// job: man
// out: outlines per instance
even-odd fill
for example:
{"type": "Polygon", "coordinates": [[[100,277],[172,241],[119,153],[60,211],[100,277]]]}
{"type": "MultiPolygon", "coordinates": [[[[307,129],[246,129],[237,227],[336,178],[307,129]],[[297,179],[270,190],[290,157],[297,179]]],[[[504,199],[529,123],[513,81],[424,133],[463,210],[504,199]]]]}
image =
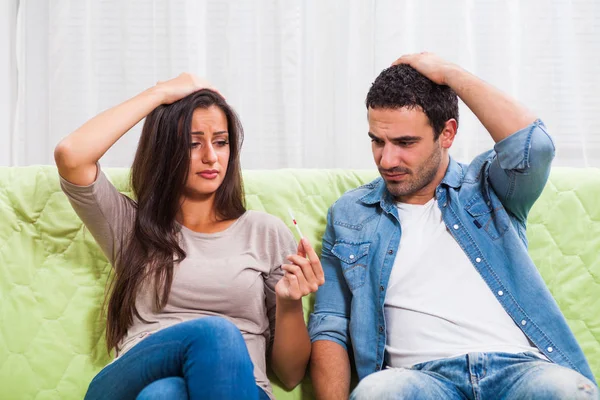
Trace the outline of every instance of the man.
{"type": "Polygon", "coordinates": [[[402,56],[375,80],[366,98],[373,157],[382,177],[342,196],[330,209],[323,242],[322,261],[326,283],[319,289],[309,327],[312,343],[311,375],[318,399],[347,399],[350,386],[350,358],[354,361],[360,382],[351,397],[355,399],[405,398],[410,399],[597,399],[597,390],[591,370],[570,329],[527,252],[526,216],[546,184],[555,149],[543,123],[516,101],[462,69],[430,53],[402,56]],[[494,149],[477,157],[470,165],[459,164],[448,155],[458,128],[458,95],[476,115],[496,142],[494,149]]]}

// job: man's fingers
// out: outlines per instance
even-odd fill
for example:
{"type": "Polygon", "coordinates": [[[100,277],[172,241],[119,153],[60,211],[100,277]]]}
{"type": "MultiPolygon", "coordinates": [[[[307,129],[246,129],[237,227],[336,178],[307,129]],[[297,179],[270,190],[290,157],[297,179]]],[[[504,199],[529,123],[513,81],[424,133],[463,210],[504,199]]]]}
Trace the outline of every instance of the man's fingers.
{"type": "Polygon", "coordinates": [[[410,64],[414,61],[415,57],[417,57],[420,55],[418,54],[407,54],[402,56],[392,63],[392,65],[406,64],[410,64]]]}

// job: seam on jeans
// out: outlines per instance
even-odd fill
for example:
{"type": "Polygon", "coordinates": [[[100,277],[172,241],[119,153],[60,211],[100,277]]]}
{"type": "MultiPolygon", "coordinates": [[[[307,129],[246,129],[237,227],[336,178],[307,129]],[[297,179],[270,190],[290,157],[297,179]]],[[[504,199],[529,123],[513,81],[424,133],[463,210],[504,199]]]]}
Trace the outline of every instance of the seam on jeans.
{"type": "Polygon", "coordinates": [[[482,356],[482,372],[481,379],[485,378],[487,374],[487,367],[488,355],[485,353],[483,353],[482,356]]]}
{"type": "MultiPolygon", "coordinates": [[[[475,370],[477,366],[477,360],[473,361],[473,353],[468,353],[465,357],[467,365],[467,368],[469,376],[469,381],[471,385],[471,392],[472,390],[474,400],[480,400],[478,393],[479,383],[477,375],[475,370]]],[[[477,353],[478,357],[482,353],[477,353]]]]}
{"type": "Polygon", "coordinates": [[[92,382],[98,378],[102,375],[109,372],[127,356],[132,357],[138,357],[139,353],[143,353],[149,350],[153,350],[157,347],[168,346],[166,345],[176,344],[180,345],[182,342],[179,340],[172,340],[149,345],[142,349],[137,349],[139,350],[135,353],[132,352],[139,343],[134,346],[124,354],[117,359],[116,359],[111,363],[107,365],[93,378],[92,382]]]}
{"type": "Polygon", "coordinates": [[[470,371],[469,372],[469,380],[471,384],[472,393],[473,393],[474,400],[480,400],[479,392],[478,388],[479,388],[477,377],[477,376],[470,371]]]}

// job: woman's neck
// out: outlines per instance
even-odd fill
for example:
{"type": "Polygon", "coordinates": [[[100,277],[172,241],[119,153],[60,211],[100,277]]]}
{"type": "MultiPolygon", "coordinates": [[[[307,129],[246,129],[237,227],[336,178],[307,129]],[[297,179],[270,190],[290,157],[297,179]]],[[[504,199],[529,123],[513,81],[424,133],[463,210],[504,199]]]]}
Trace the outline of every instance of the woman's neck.
{"type": "Polygon", "coordinates": [[[236,220],[219,220],[215,207],[214,196],[209,197],[211,198],[197,199],[183,198],[181,206],[176,218],[178,222],[187,228],[193,231],[203,233],[216,233],[224,230],[232,224],[236,220]]]}

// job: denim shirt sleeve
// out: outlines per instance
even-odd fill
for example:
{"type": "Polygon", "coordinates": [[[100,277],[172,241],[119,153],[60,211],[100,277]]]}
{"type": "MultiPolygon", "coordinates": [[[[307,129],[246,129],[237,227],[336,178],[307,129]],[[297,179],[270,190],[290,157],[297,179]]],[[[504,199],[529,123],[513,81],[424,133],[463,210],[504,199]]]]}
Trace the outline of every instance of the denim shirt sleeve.
{"type": "Polygon", "coordinates": [[[495,154],[488,171],[488,180],[504,207],[522,222],[525,223],[528,213],[546,185],[555,153],[555,148],[552,140],[548,134],[542,121],[538,119],[530,125],[495,144],[494,148],[495,154]]]}
{"type": "Polygon", "coordinates": [[[348,337],[349,328],[350,300],[351,295],[343,275],[339,259],[330,252],[335,240],[335,234],[332,222],[332,208],[328,210],[326,230],[322,242],[321,262],[324,272],[325,282],[317,292],[314,312],[310,316],[308,327],[311,343],[320,340],[328,340],[339,344],[347,350],[349,342],[348,337]]]}

